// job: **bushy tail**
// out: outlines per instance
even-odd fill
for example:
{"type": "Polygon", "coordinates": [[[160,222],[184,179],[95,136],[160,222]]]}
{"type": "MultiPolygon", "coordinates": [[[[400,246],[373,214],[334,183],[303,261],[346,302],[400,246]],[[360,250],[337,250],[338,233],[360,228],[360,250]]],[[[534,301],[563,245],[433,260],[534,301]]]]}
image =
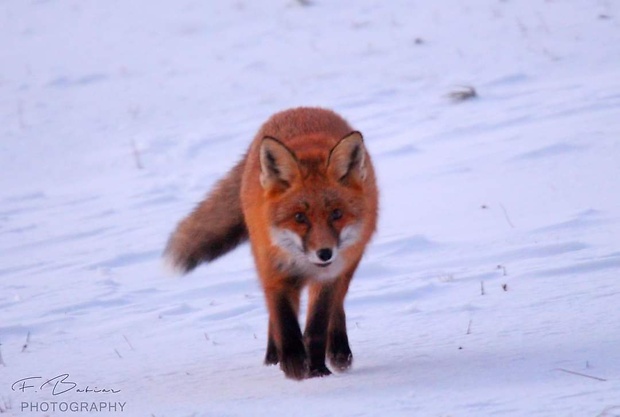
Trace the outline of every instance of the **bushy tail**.
{"type": "Polygon", "coordinates": [[[164,255],[171,263],[174,268],[186,274],[202,262],[213,260],[231,250],[248,239],[248,232],[244,219],[240,199],[241,180],[245,163],[244,157],[227,175],[216,184],[214,188],[200,204],[185,218],[178,225],[176,229],[170,236],[164,255]]]}

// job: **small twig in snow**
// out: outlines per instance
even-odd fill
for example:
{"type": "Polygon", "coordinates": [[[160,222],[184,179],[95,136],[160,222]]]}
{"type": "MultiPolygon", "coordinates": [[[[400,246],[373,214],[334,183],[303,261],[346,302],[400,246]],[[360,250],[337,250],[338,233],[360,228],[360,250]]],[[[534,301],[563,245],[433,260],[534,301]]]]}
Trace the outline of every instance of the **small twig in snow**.
{"type": "Polygon", "coordinates": [[[508,291],[508,287],[507,284],[502,284],[502,289],[506,292],[508,291]]]}
{"type": "Polygon", "coordinates": [[[123,359],[122,355],[121,355],[117,349],[114,349],[114,350],[118,356],[119,358],[123,359]]]}
{"type": "Polygon", "coordinates": [[[556,370],[557,370],[574,375],[580,376],[592,379],[603,382],[604,382],[608,381],[606,379],[590,375],[585,374],[578,372],[569,370],[562,368],[556,368],[556,370]]]}
{"type": "Polygon", "coordinates": [[[143,169],[143,166],[141,162],[140,154],[135,143],[134,139],[132,137],[131,142],[132,151],[134,158],[135,162],[138,169],[141,170],[143,169]]]}
{"type": "Polygon", "coordinates": [[[503,273],[503,276],[507,276],[507,272],[506,267],[502,265],[498,265],[497,268],[497,269],[501,269],[503,273]]]}
{"type": "Polygon", "coordinates": [[[482,280],[480,284],[481,288],[481,295],[484,296],[485,294],[484,283],[482,280]]]}
{"type": "Polygon", "coordinates": [[[503,204],[500,203],[500,207],[502,208],[506,221],[507,221],[511,228],[515,228],[514,224],[511,221],[507,211],[503,204]]]}
{"type": "MultiPolygon", "coordinates": [[[[1,350],[0,348],[0,366],[6,366],[5,362],[3,360],[1,350]]],[[[1,343],[0,346],[1,348],[1,343]]]]}
{"type": "Polygon", "coordinates": [[[30,342],[30,339],[31,335],[30,330],[27,335],[25,344],[22,347],[22,353],[26,351],[30,342]]]}
{"type": "Polygon", "coordinates": [[[470,86],[460,86],[448,94],[448,96],[452,101],[457,102],[461,102],[479,97],[474,87],[470,86]]]}
{"type": "Polygon", "coordinates": [[[608,406],[599,414],[595,417],[616,417],[620,416],[620,406],[608,406]],[[610,414],[611,410],[615,412],[612,414],[610,414]],[[619,410],[618,411],[614,411],[615,410],[619,410]]]}
{"type": "Polygon", "coordinates": [[[12,404],[10,398],[8,399],[4,399],[6,398],[2,397],[0,403],[0,413],[8,413],[12,408],[12,404]]]}
{"type": "Polygon", "coordinates": [[[468,335],[472,333],[471,332],[472,321],[470,318],[468,325],[466,334],[468,335]]]}
{"type": "Polygon", "coordinates": [[[221,343],[216,342],[215,340],[211,340],[207,333],[205,331],[204,336],[206,340],[206,341],[210,341],[212,345],[216,346],[220,344],[221,343]]]}
{"type": "Polygon", "coordinates": [[[126,335],[123,335],[123,337],[129,346],[132,351],[135,350],[134,348],[130,342],[126,335]]]}

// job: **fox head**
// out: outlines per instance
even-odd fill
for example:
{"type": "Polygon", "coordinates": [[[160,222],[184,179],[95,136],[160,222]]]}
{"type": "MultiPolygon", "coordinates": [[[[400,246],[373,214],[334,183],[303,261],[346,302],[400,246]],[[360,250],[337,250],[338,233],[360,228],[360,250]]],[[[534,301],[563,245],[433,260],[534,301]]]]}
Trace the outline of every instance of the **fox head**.
{"type": "Polygon", "coordinates": [[[366,153],[361,133],[352,132],[340,140],[328,153],[310,149],[297,154],[277,139],[270,137],[263,138],[260,147],[260,182],[268,198],[267,213],[270,224],[271,242],[286,254],[285,259],[277,260],[279,267],[317,279],[334,279],[347,266],[345,250],[359,241],[362,228],[362,222],[365,211],[363,195],[366,175],[366,153]]]}

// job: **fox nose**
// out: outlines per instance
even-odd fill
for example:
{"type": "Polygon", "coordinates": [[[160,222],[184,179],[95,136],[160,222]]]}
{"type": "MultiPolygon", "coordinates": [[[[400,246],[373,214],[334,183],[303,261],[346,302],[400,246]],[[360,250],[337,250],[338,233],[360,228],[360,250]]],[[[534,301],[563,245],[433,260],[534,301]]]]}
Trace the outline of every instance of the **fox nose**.
{"type": "Polygon", "coordinates": [[[328,248],[322,248],[317,251],[317,255],[320,260],[324,262],[330,261],[332,258],[333,254],[332,249],[328,248]]]}

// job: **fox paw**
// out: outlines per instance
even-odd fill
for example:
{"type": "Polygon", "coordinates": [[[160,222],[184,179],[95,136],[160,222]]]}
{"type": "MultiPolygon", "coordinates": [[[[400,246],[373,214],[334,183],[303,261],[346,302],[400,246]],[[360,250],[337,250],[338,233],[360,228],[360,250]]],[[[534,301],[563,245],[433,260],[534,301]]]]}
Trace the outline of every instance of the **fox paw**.
{"type": "Polygon", "coordinates": [[[309,371],[308,376],[308,378],[323,377],[331,375],[332,373],[324,364],[320,366],[312,366],[309,371]]]}
{"type": "Polygon", "coordinates": [[[286,377],[291,379],[300,380],[304,379],[308,375],[309,369],[308,361],[304,355],[297,355],[293,356],[290,356],[280,359],[280,367],[285,374],[286,377]]]}
{"type": "Polygon", "coordinates": [[[353,360],[353,356],[351,352],[340,352],[330,355],[330,363],[333,367],[335,369],[339,371],[345,371],[351,367],[353,360]]]}
{"type": "Polygon", "coordinates": [[[264,363],[265,365],[269,366],[273,365],[277,365],[279,362],[278,354],[276,349],[270,349],[268,348],[265,356],[264,363]]]}

